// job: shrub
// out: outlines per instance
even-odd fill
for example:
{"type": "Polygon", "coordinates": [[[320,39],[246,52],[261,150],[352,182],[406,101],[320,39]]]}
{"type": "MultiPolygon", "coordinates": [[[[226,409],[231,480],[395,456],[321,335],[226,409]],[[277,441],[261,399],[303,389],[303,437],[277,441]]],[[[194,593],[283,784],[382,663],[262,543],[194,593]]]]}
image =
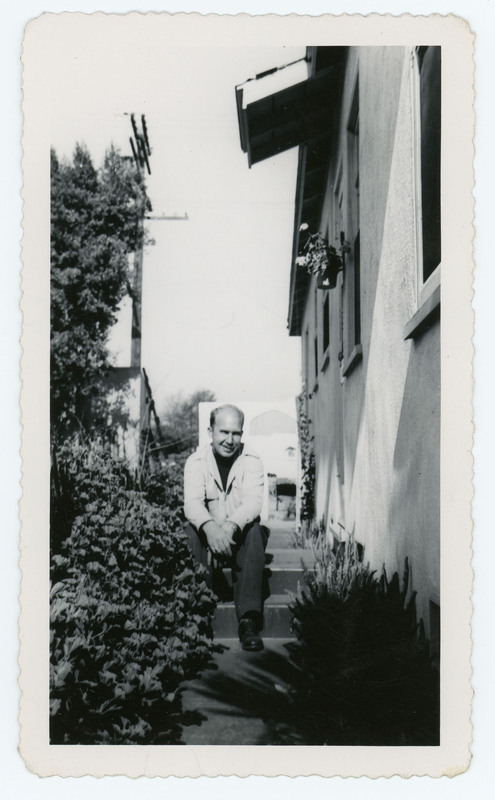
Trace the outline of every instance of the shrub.
{"type": "MultiPolygon", "coordinates": [[[[182,712],[181,684],[211,663],[213,649],[210,617],[214,609],[214,597],[204,581],[202,569],[195,564],[182,529],[179,492],[174,489],[169,495],[173,500],[170,507],[149,502],[145,492],[132,488],[132,476],[95,442],[88,446],[72,441],[57,460],[59,476],[64,474],[64,486],[72,489],[64,520],[71,530],[65,538],[59,535],[57,547],[52,547],[51,570],[52,587],[51,618],[51,742],[77,744],[180,743],[182,725],[199,722],[197,715],[182,712]]],[[[65,495],[59,493],[56,504],[59,521],[65,495]]],[[[170,481],[173,487],[183,481],[176,468],[170,481]]]]}
{"type": "Polygon", "coordinates": [[[336,551],[320,540],[316,547],[316,571],[307,574],[307,586],[292,605],[297,642],[287,645],[298,676],[290,693],[298,735],[304,744],[357,745],[434,745],[439,743],[439,695],[438,674],[430,667],[428,645],[416,620],[414,596],[408,601],[409,570],[407,561],[402,589],[396,573],[390,581],[384,573],[379,581],[363,561],[357,546],[352,542],[336,551]]]}
{"type": "Polygon", "coordinates": [[[167,461],[163,462],[160,468],[146,476],[143,487],[146,499],[151,503],[166,508],[169,515],[169,519],[172,524],[182,527],[185,522],[183,511],[183,472],[188,453],[183,453],[169,457],[167,461]]]}

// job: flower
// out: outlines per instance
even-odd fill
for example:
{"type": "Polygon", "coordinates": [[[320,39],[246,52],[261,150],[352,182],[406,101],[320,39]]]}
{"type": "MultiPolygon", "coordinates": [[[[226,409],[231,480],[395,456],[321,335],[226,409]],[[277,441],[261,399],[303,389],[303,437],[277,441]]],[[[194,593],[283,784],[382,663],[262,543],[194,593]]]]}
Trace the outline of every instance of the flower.
{"type": "Polygon", "coordinates": [[[326,288],[333,288],[336,283],[336,278],[338,273],[343,267],[343,255],[350,250],[348,242],[343,242],[340,248],[340,256],[335,247],[329,245],[320,232],[314,233],[309,232],[309,227],[307,223],[303,223],[300,227],[300,231],[308,231],[308,235],[305,242],[302,250],[295,260],[296,266],[306,269],[309,274],[318,276],[326,279],[326,288]]]}

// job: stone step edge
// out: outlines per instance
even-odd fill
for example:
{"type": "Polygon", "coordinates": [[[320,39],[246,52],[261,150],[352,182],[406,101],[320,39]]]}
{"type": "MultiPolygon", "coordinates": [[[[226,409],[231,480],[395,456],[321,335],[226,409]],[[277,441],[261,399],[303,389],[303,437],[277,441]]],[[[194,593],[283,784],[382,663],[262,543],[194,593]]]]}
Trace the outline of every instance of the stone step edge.
{"type": "Polygon", "coordinates": [[[279,562],[285,560],[291,563],[299,562],[315,564],[316,562],[315,556],[310,551],[305,551],[301,552],[289,549],[274,548],[265,550],[266,555],[271,556],[274,560],[276,557],[279,562]]]}
{"type": "MultiPolygon", "coordinates": [[[[238,637],[234,637],[214,636],[213,640],[215,644],[223,645],[227,647],[231,647],[240,648],[240,643],[238,637]]],[[[285,636],[274,636],[272,637],[263,635],[263,639],[275,645],[280,645],[286,642],[293,642],[293,638],[285,636]]]]}
{"type": "MultiPolygon", "coordinates": [[[[302,577],[306,571],[312,571],[304,568],[304,566],[297,566],[290,562],[286,565],[271,562],[273,563],[265,564],[264,570],[272,572],[283,573],[299,573],[302,577]]],[[[230,567],[222,567],[222,572],[227,573],[231,572],[232,568],[230,567]]]]}
{"type": "MultiPolygon", "coordinates": [[[[295,593],[289,591],[285,594],[271,595],[264,600],[264,606],[277,607],[288,607],[288,601],[292,601],[296,597],[295,593]]],[[[231,601],[221,601],[223,602],[218,602],[216,608],[234,608],[234,603],[231,601]]]]}

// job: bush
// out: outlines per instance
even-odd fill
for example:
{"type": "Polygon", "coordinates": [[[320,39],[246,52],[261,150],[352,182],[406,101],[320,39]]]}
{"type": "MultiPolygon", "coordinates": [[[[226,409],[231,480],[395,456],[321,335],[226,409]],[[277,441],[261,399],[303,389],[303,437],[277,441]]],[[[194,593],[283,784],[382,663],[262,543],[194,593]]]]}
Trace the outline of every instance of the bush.
{"type": "Polygon", "coordinates": [[[183,477],[185,462],[190,453],[181,453],[168,458],[166,462],[162,463],[161,468],[147,475],[143,487],[146,499],[151,503],[166,508],[169,515],[169,520],[175,525],[182,527],[185,523],[183,512],[183,477]]]}
{"type": "Polygon", "coordinates": [[[409,576],[407,561],[402,590],[396,573],[389,582],[385,573],[379,581],[364,563],[354,542],[333,552],[326,542],[320,540],[316,547],[316,571],[307,574],[307,587],[293,603],[294,626],[298,641],[287,645],[298,675],[290,695],[299,736],[303,744],[332,745],[434,745],[439,744],[439,690],[438,675],[430,666],[428,645],[416,620],[414,596],[407,603],[409,576]]]}
{"type": "Polygon", "coordinates": [[[182,725],[199,722],[198,715],[182,713],[181,684],[210,664],[213,650],[210,617],[214,609],[214,597],[204,581],[202,569],[195,564],[182,530],[181,497],[177,487],[183,480],[176,467],[164,467],[170,486],[171,507],[151,503],[144,492],[132,488],[132,475],[94,442],[90,446],[73,442],[66,445],[57,460],[59,489],[54,498],[53,523],[64,521],[55,531],[51,562],[52,595],[51,604],[51,744],[147,744],[180,743],[182,725]],[[70,489],[70,502],[65,502],[60,486],[70,489]],[[65,525],[71,529],[65,539],[62,534],[65,525]]]}

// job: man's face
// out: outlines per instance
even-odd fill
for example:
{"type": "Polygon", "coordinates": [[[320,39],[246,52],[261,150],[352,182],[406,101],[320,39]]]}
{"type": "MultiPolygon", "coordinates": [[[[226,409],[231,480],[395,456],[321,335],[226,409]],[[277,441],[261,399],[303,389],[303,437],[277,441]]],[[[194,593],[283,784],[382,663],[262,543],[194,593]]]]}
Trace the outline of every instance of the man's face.
{"type": "Polygon", "coordinates": [[[225,458],[230,458],[234,456],[240,448],[242,435],[242,420],[236,412],[226,409],[218,413],[214,426],[209,429],[212,440],[213,451],[218,455],[225,458]]]}

